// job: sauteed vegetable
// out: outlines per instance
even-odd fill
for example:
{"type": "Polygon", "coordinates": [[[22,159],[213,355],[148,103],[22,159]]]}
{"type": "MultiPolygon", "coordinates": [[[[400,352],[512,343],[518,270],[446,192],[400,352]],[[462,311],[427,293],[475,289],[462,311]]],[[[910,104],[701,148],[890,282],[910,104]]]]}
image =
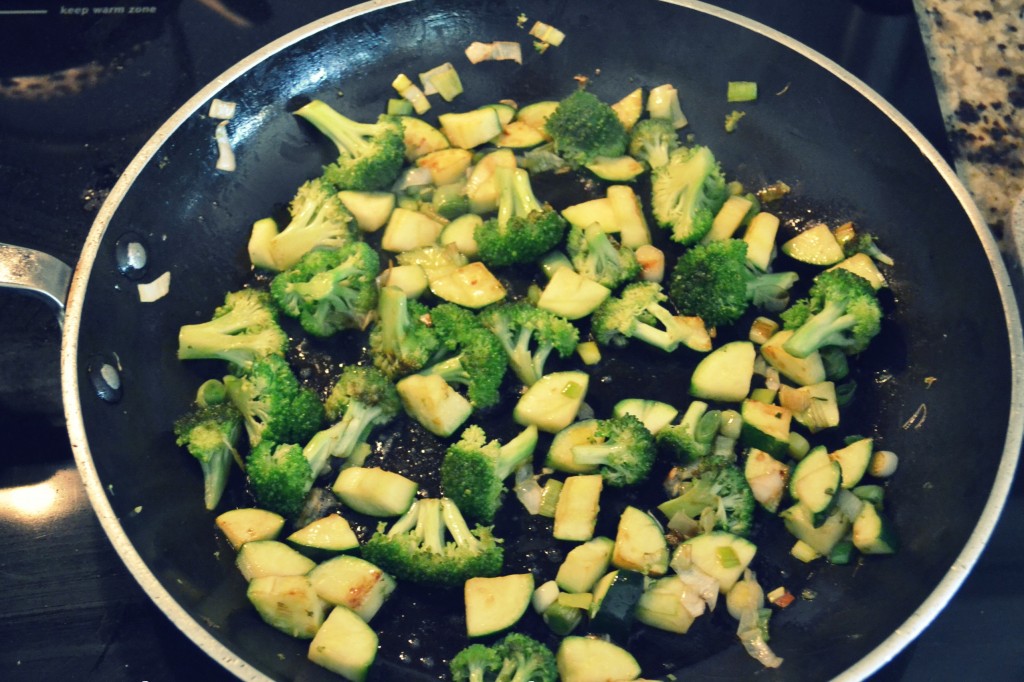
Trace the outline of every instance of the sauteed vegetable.
{"type": "Polygon", "coordinates": [[[772,609],[796,608],[780,574],[756,573],[759,527],[784,526],[793,537],[792,561],[852,562],[856,554],[891,554],[898,543],[882,509],[883,487],[868,481],[894,472],[895,454],[875,450],[873,438],[843,434],[842,407],[853,395],[848,366],[884,327],[882,264],[893,264],[866,233],[814,224],[781,245],[780,219],[762,202],[728,179],[709,148],[678,136],[684,122],[671,85],[653,89],[650,115],[642,119],[635,92],[613,106],[583,88],[560,100],[517,105],[508,102],[439,116],[439,125],[403,114],[357,123],[317,99],[295,111],[337,145],[338,159],[298,189],[281,228],[273,217],[255,223],[248,250],[257,275],[248,286],[229,293],[210,321],[181,327],[179,357],[225,361],[224,379],[205,382],[174,432],[203,468],[206,508],[217,509],[228,477],[244,482],[255,506],[221,513],[217,524],[234,545],[253,605],[271,626],[310,641],[309,659],[355,681],[372,675],[377,654],[393,657],[371,620],[380,611],[402,612],[404,591],[443,591],[443,617],[466,626],[463,650],[442,652],[454,680],[637,679],[645,672],[629,648],[636,634],[650,628],[683,638],[698,618],[722,618],[721,595],[746,651],[767,667],[783,663],[768,646],[772,609]],[[635,385],[626,396],[606,376],[607,366],[667,362],[659,400],[635,385]],[[336,376],[313,375],[298,361],[307,342],[338,351],[336,376]],[[513,533],[529,524],[558,559],[540,565],[513,533]],[[425,444],[410,460],[391,457],[389,444],[403,435],[425,444]],[[779,249],[787,269],[776,270],[779,249]]]}

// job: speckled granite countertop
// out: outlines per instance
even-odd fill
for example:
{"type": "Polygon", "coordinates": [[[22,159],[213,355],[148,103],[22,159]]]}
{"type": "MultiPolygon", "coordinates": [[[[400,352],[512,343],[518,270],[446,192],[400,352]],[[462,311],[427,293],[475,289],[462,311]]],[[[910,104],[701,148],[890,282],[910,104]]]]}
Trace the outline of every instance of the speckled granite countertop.
{"type": "Polygon", "coordinates": [[[1001,245],[1011,267],[1019,274],[1024,257],[1024,209],[1018,209],[1019,217],[1015,229],[1011,224],[1011,213],[1024,192],[1024,7],[1019,0],[914,0],[933,70],[940,103],[956,160],[957,172],[971,193],[1001,245]]]}

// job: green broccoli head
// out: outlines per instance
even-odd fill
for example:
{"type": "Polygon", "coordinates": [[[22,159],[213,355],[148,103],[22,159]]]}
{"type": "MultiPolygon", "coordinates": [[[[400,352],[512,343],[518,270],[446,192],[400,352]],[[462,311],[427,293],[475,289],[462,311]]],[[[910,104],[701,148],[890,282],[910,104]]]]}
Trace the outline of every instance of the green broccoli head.
{"type": "Polygon", "coordinates": [[[591,442],[574,446],[572,452],[574,462],[579,465],[596,466],[607,484],[612,487],[622,487],[637,484],[646,479],[654,463],[656,452],[654,437],[639,419],[630,413],[599,421],[591,442]]]}
{"type": "Polygon", "coordinates": [[[640,272],[640,265],[632,249],[621,245],[597,223],[582,228],[575,226],[570,228],[566,242],[566,249],[574,268],[578,273],[595,281],[613,290],[625,283],[636,279],[640,272]]]}
{"type": "Polygon", "coordinates": [[[546,645],[524,634],[512,632],[496,643],[494,648],[504,661],[495,682],[556,682],[558,678],[556,657],[546,645]]]}
{"type": "Polygon", "coordinates": [[[383,525],[363,546],[361,551],[364,558],[400,580],[452,588],[462,586],[467,579],[474,577],[492,577],[500,574],[504,560],[503,549],[488,527],[479,526],[471,530],[456,504],[450,499],[425,498],[415,501],[409,511],[399,519],[385,533],[383,525]]]}
{"type": "Polygon", "coordinates": [[[708,404],[697,400],[691,402],[679,423],[666,426],[657,433],[656,442],[659,448],[680,463],[693,463],[710,454],[715,437],[718,432],[721,420],[721,413],[717,410],[708,410],[708,404]]]}
{"type": "Polygon", "coordinates": [[[717,527],[739,536],[748,536],[752,528],[756,501],[743,473],[738,467],[720,457],[709,456],[702,459],[691,471],[696,476],[691,480],[683,483],[679,497],[680,509],[693,518],[699,518],[704,510],[710,508],[715,512],[717,527]]]}
{"type": "Polygon", "coordinates": [[[474,313],[455,304],[446,303],[435,307],[430,314],[432,325],[437,332],[441,347],[438,360],[419,373],[425,375],[438,375],[451,385],[466,387],[467,397],[474,408],[486,408],[495,405],[500,397],[499,390],[508,365],[507,358],[498,339],[483,326],[474,313]]]}
{"type": "Polygon", "coordinates": [[[545,122],[545,130],[553,140],[555,152],[574,167],[579,167],[599,157],[616,157],[625,154],[630,137],[612,107],[588,91],[578,90],[562,100],[545,122]]]}
{"type": "Polygon", "coordinates": [[[439,341],[434,330],[428,323],[430,308],[414,300],[410,300],[401,288],[387,285],[380,290],[376,321],[370,332],[369,339],[370,351],[374,365],[392,380],[420,370],[428,363],[438,349],[439,341]]]}
{"type": "Polygon", "coordinates": [[[266,292],[250,289],[244,289],[226,294],[223,304],[216,309],[212,319],[203,323],[182,326],[179,331],[178,359],[215,359],[224,360],[245,371],[258,359],[272,355],[284,355],[289,340],[277,322],[277,314],[270,297],[266,292]]]}
{"type": "Polygon", "coordinates": [[[492,523],[501,503],[505,479],[532,457],[538,438],[538,432],[535,426],[528,427],[503,445],[497,439],[488,441],[484,429],[473,424],[464,430],[460,440],[448,447],[441,466],[441,485],[445,495],[458,505],[463,514],[472,520],[484,523],[492,523]]]}
{"type": "Polygon", "coordinates": [[[671,120],[663,118],[648,118],[637,122],[630,133],[629,154],[635,158],[646,163],[652,169],[660,168],[668,163],[670,154],[680,146],[679,137],[671,120]]]}
{"type": "Polygon", "coordinates": [[[737,239],[725,239],[694,245],[679,258],[669,278],[669,297],[682,314],[700,316],[708,327],[716,327],[736,323],[753,303],[757,307],[779,310],[788,302],[789,290],[798,278],[795,272],[759,273],[746,261],[747,242],[737,239]]]}
{"type": "Polygon", "coordinates": [[[671,230],[671,238],[678,243],[688,245],[698,242],[710,231],[715,215],[729,196],[725,180],[719,165],[711,151],[705,145],[679,149],[672,152],[667,163],[653,171],[651,208],[658,225],[671,230]]]}
{"type": "Polygon", "coordinates": [[[291,219],[284,229],[268,240],[268,248],[275,268],[279,271],[291,268],[306,254],[313,250],[341,248],[356,239],[355,221],[331,186],[319,177],[306,182],[299,187],[289,206],[291,219]]]}
{"type": "Polygon", "coordinates": [[[277,444],[264,439],[252,449],[246,461],[246,472],[250,491],[260,507],[289,518],[296,518],[302,510],[305,500],[315,481],[315,476],[299,445],[291,444],[277,444]]]}
{"type": "Polygon", "coordinates": [[[248,373],[241,376],[225,376],[224,382],[230,401],[241,414],[252,446],[258,445],[263,439],[277,443],[303,443],[320,428],[324,419],[324,407],[314,392],[300,385],[286,360],[279,356],[269,356],[253,363],[248,373]]]}
{"type": "Polygon", "coordinates": [[[495,649],[480,643],[475,643],[458,652],[451,660],[449,666],[453,682],[490,682],[501,668],[503,662],[501,657],[495,649]]]}
{"type": "Polygon", "coordinates": [[[667,298],[660,284],[653,282],[635,282],[626,286],[619,296],[612,296],[605,300],[592,316],[591,329],[596,341],[603,345],[625,346],[630,339],[636,339],[667,352],[675,350],[680,343],[687,343],[695,332],[681,317],[675,316],[663,305],[667,298]]]}
{"type": "Polygon", "coordinates": [[[500,168],[495,169],[495,177],[500,189],[497,216],[484,222],[475,229],[474,234],[480,260],[490,266],[504,266],[534,262],[562,242],[568,222],[549,205],[541,203],[534,194],[528,172],[520,168],[500,168]]]}
{"type": "Polygon", "coordinates": [[[320,100],[313,100],[294,113],[310,122],[337,146],[339,154],[338,160],[325,168],[324,179],[339,189],[366,191],[383,190],[389,188],[396,179],[404,163],[405,148],[403,125],[398,117],[381,115],[375,123],[368,123],[353,121],[320,100]]]}
{"type": "Polygon", "coordinates": [[[237,449],[242,430],[242,419],[237,409],[229,403],[220,403],[207,406],[194,406],[192,410],[177,420],[173,426],[177,444],[186,448],[190,454],[198,460],[202,468],[204,483],[204,502],[208,510],[215,509],[223,495],[233,462],[241,463],[237,449]]]}
{"type": "Polygon", "coordinates": [[[316,250],[306,254],[295,266],[277,275],[271,283],[270,290],[274,300],[285,314],[299,319],[303,329],[315,336],[326,337],[345,329],[365,329],[377,304],[377,292],[376,277],[379,273],[379,257],[376,251],[365,242],[357,241],[335,250],[316,250]]]}
{"type": "Polygon", "coordinates": [[[840,268],[819,273],[810,289],[807,299],[798,301],[781,315],[785,328],[794,330],[793,335],[782,345],[785,351],[796,357],[803,358],[823,347],[831,346],[839,347],[850,355],[863,351],[880,331],[882,312],[875,290],[867,280],[845,269],[840,268]]]}
{"type": "Polygon", "coordinates": [[[528,387],[543,377],[546,363],[552,352],[556,352],[560,357],[565,358],[574,353],[579,337],[578,331],[572,323],[552,312],[538,308],[524,301],[512,303],[502,303],[489,307],[480,313],[479,320],[499,341],[508,359],[509,364],[520,380],[528,387]]]}

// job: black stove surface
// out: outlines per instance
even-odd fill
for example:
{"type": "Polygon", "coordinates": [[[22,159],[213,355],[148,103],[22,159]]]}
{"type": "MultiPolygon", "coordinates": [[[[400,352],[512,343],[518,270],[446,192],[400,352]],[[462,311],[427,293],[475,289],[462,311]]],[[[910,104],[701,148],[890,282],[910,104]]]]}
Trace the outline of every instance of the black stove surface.
{"type": "MultiPolygon", "coordinates": [[[[352,3],[317,0],[180,0],[157,2],[151,4],[7,2],[0,5],[0,195],[5,215],[0,224],[0,241],[43,250],[73,264],[99,206],[126,165],[159,125],[197,90],[254,49],[321,16],[352,3]]],[[[0,460],[0,568],[6,602],[0,613],[0,677],[7,680],[227,680],[230,676],[176,630],[135,583],[108,542],[90,509],[63,430],[59,386],[59,330],[52,311],[36,299],[0,291],[0,434],[5,445],[0,460]]],[[[949,153],[929,71],[910,2],[852,1],[809,3],[796,0],[724,0],[714,3],[761,21],[810,45],[860,76],[904,113],[948,157],[949,153]]],[[[1012,498],[989,548],[955,599],[925,634],[876,676],[876,680],[1024,679],[1024,663],[1016,631],[1024,622],[1024,572],[1016,552],[1024,533],[1024,502],[1019,491],[1012,498]]]]}

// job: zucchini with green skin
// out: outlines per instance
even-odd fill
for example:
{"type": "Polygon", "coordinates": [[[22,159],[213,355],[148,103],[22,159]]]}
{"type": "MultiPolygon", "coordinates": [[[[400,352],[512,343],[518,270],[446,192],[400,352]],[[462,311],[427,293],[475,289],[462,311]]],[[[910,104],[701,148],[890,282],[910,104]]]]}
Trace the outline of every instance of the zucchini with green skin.
{"type": "Polygon", "coordinates": [[[754,345],[748,341],[733,341],[716,349],[703,358],[692,373],[690,385],[690,395],[703,400],[712,400],[737,403],[746,398],[750,391],[753,375],[756,352],[754,345]]]}
{"type": "Polygon", "coordinates": [[[562,682],[621,682],[637,679],[641,673],[640,666],[634,657],[625,649],[609,642],[599,639],[574,636],[570,636],[563,639],[556,655],[557,669],[562,682]]]}
{"type": "Polygon", "coordinates": [[[712,531],[686,541],[677,548],[677,556],[673,558],[673,565],[683,558],[684,553],[688,553],[691,564],[717,580],[722,593],[727,593],[740,578],[754,557],[757,551],[756,546],[748,540],[724,531],[712,531]]]}
{"type": "Polygon", "coordinates": [[[670,554],[663,530],[655,518],[636,507],[628,506],[621,515],[615,540],[612,562],[618,568],[636,571],[645,575],[656,576],[664,575],[668,569],[670,554]]]}
{"type": "Polygon", "coordinates": [[[225,536],[232,547],[237,550],[249,541],[272,540],[277,538],[285,522],[284,517],[271,511],[255,508],[241,508],[222,513],[214,520],[217,526],[225,536]]]}
{"type": "Polygon", "coordinates": [[[898,548],[898,539],[894,529],[886,517],[881,515],[873,504],[865,503],[853,523],[852,532],[853,545],[864,554],[891,554],[896,552],[898,548]]]}
{"type": "Polygon", "coordinates": [[[266,576],[252,579],[247,590],[247,597],[265,622],[290,636],[301,639],[312,639],[323,623],[326,615],[325,602],[319,596],[307,576],[266,576]]]}
{"type": "Polygon", "coordinates": [[[340,553],[354,549],[359,546],[359,542],[348,521],[338,514],[329,514],[292,533],[286,538],[286,542],[301,553],[316,561],[322,561],[340,553]]]}
{"type": "Polygon", "coordinates": [[[307,576],[319,596],[328,603],[347,607],[369,622],[396,588],[396,583],[394,579],[372,563],[358,557],[343,555],[324,562],[315,567],[307,576]]]}
{"type": "Polygon", "coordinates": [[[635,614],[636,620],[651,627],[679,634],[685,634],[696,618],[683,604],[684,593],[690,588],[675,575],[658,578],[644,591],[636,605],[635,614]]]}
{"type": "Polygon", "coordinates": [[[497,633],[514,626],[524,614],[529,606],[534,592],[534,579],[532,573],[525,573],[493,577],[478,577],[467,580],[464,586],[464,593],[467,633],[469,637],[480,637],[497,633]]]}
{"type": "Polygon", "coordinates": [[[748,399],[743,401],[740,412],[742,420],[740,443],[747,447],[762,450],[775,457],[783,457],[789,448],[789,438],[792,413],[788,408],[748,399]]]}
{"type": "Polygon", "coordinates": [[[590,631],[609,635],[615,640],[624,642],[628,638],[635,619],[635,609],[644,591],[645,575],[631,570],[617,570],[593,612],[590,624],[590,631]]]}
{"type": "Polygon", "coordinates": [[[587,541],[592,538],[596,526],[600,497],[603,487],[603,477],[599,474],[583,474],[566,477],[555,509],[553,533],[554,537],[561,540],[587,541]]]}
{"type": "Polygon", "coordinates": [[[570,550],[560,566],[555,579],[559,587],[566,592],[573,593],[586,593],[591,591],[595,585],[607,571],[614,547],[614,541],[606,537],[598,536],[570,550]]]}
{"type": "Polygon", "coordinates": [[[842,481],[842,469],[839,463],[833,460],[824,446],[818,446],[810,451],[793,469],[790,479],[789,489],[792,497],[805,507],[814,516],[826,514],[831,510],[836,494],[840,489],[842,481]]]}
{"type": "Polygon", "coordinates": [[[375,659],[378,648],[378,636],[356,613],[345,607],[339,606],[332,610],[311,641],[307,656],[310,661],[340,675],[351,682],[364,682],[375,659]]]}

